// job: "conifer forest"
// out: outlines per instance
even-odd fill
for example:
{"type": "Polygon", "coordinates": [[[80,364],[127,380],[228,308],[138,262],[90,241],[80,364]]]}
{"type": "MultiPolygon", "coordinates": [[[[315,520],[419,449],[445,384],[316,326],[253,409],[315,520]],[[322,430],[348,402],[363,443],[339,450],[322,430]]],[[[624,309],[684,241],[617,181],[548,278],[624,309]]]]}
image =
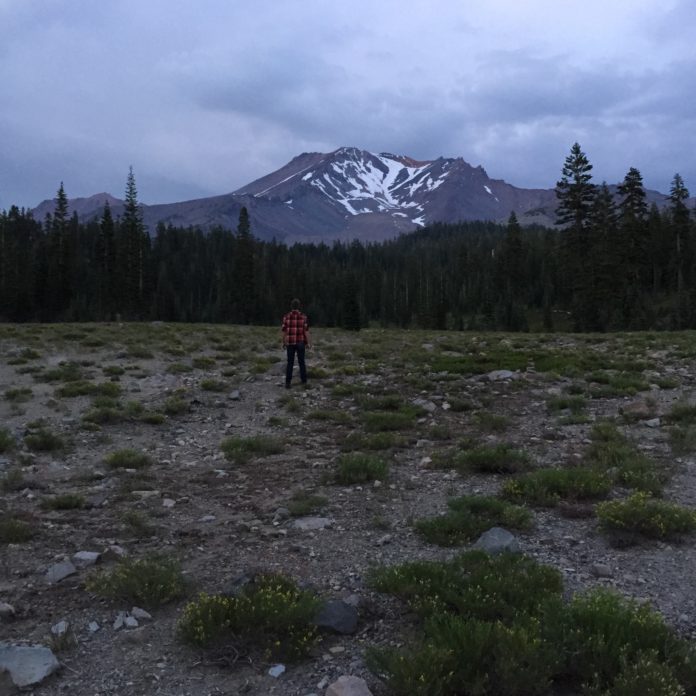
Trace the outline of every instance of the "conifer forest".
{"type": "Polygon", "coordinates": [[[236,230],[159,227],[148,231],[143,224],[133,172],[128,173],[124,213],[115,219],[107,204],[100,218],[86,223],[69,214],[67,193],[60,184],[53,213],[37,221],[29,211],[14,206],[0,213],[0,321],[22,322],[145,320],[275,325],[293,297],[300,297],[313,325],[356,329],[369,326],[520,331],[533,330],[601,331],[696,328],[696,228],[684,180],[675,174],[665,207],[648,206],[641,173],[632,167],[616,190],[592,182],[592,166],[576,142],[565,161],[557,187],[557,227],[521,227],[513,212],[506,225],[478,222],[433,225],[384,243],[283,244],[254,238],[254,222],[243,208],[236,230]]]}

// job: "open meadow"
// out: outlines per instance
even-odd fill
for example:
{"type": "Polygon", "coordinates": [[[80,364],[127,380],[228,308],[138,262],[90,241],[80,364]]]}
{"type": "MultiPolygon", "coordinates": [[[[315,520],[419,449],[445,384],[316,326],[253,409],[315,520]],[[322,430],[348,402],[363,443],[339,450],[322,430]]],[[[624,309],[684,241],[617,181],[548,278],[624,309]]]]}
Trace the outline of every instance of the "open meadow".
{"type": "Polygon", "coordinates": [[[696,334],[692,332],[582,335],[314,329],[314,348],[307,354],[309,385],[284,389],[284,359],[278,328],[154,323],[0,325],[0,639],[12,645],[41,644],[51,648],[63,667],[34,690],[43,696],[321,694],[343,674],[364,678],[373,694],[547,694],[676,695],[696,689],[696,596],[692,588],[696,570],[696,334]],[[497,526],[515,554],[488,555],[470,550],[483,533],[497,526]]]}

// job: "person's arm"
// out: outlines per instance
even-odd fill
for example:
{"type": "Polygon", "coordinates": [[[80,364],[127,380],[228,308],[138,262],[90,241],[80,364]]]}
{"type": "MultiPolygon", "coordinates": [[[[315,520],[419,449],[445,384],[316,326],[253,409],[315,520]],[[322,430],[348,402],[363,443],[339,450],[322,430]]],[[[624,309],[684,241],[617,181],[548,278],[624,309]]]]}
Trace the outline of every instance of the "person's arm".
{"type": "Polygon", "coordinates": [[[310,334],[309,329],[306,329],[305,332],[306,344],[308,348],[311,348],[312,347],[310,334]]]}
{"type": "Polygon", "coordinates": [[[285,348],[287,344],[287,325],[284,317],[281,326],[281,339],[282,347],[285,348]]]}

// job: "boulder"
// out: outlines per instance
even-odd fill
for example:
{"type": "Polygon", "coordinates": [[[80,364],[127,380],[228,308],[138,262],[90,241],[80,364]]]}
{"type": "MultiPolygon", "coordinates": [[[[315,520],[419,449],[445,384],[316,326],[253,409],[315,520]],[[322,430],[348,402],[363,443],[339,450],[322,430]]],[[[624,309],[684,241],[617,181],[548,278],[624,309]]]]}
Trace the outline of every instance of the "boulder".
{"type": "Polygon", "coordinates": [[[76,568],[70,561],[65,561],[53,565],[49,567],[46,574],[46,578],[49,584],[54,584],[78,572],[76,568]]]}
{"type": "Polygon", "coordinates": [[[301,531],[315,531],[322,530],[329,527],[333,524],[333,520],[329,518],[317,517],[303,517],[295,520],[293,524],[294,529],[301,531]]]}
{"type": "Polygon", "coordinates": [[[475,543],[474,548],[481,549],[492,555],[497,555],[506,552],[516,553],[520,551],[520,545],[518,540],[513,534],[501,527],[494,527],[483,533],[475,543]]]}
{"type": "Polygon", "coordinates": [[[4,670],[9,673],[13,684],[20,688],[32,686],[38,684],[60,668],[60,664],[51,650],[44,646],[19,646],[6,643],[0,643],[0,674],[4,670]]]}
{"type": "Polygon", "coordinates": [[[339,677],[337,681],[331,684],[327,689],[324,696],[372,696],[372,692],[369,689],[366,682],[361,678],[353,676],[344,676],[339,677]]]}
{"type": "Polygon", "coordinates": [[[314,624],[320,628],[341,634],[348,635],[355,633],[358,625],[358,612],[355,606],[347,603],[341,600],[327,600],[320,609],[314,620],[314,624]]]}

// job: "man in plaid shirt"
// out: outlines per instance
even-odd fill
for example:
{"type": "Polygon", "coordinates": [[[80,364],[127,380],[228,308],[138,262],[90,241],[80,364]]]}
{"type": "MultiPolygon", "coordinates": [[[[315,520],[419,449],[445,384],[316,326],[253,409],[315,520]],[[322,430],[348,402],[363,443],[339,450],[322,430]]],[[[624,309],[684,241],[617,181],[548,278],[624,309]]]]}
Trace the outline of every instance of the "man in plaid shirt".
{"type": "Polygon", "coordinates": [[[291,301],[291,310],[283,318],[281,327],[283,346],[287,352],[287,361],[285,387],[289,389],[291,385],[295,354],[297,354],[301,382],[306,385],[307,379],[305,360],[305,347],[311,348],[307,316],[300,311],[300,302],[297,298],[291,301]]]}

